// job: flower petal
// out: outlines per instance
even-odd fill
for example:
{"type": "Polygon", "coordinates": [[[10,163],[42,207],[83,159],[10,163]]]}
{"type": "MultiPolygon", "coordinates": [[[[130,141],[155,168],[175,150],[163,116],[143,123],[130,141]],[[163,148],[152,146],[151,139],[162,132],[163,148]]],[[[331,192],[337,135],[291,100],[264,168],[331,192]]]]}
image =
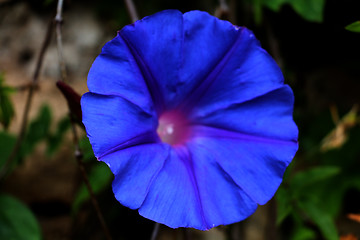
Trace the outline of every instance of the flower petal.
{"type": "MultiPolygon", "coordinates": [[[[212,74],[218,65],[222,66],[224,58],[232,47],[238,36],[238,32],[237,27],[233,26],[230,22],[220,20],[205,12],[196,11],[192,11],[184,14],[183,44],[181,68],[180,71],[180,82],[184,84],[188,91],[182,91],[183,96],[178,96],[180,102],[187,99],[190,94],[196,98],[200,93],[200,91],[204,91],[208,86],[209,81],[208,76],[212,74]]],[[[192,105],[193,97],[185,103],[192,105]]]]}
{"type": "Polygon", "coordinates": [[[218,162],[224,160],[217,158],[223,154],[216,150],[218,149],[197,144],[189,143],[187,146],[187,158],[190,162],[192,166],[194,177],[196,180],[198,193],[207,225],[207,229],[220,225],[224,225],[229,224],[243,220],[253,213],[257,207],[257,203],[241,188],[237,184],[222,167],[218,162]]]}
{"type": "Polygon", "coordinates": [[[129,50],[135,59],[143,75],[155,105],[160,112],[166,108],[172,108],[174,97],[177,95],[178,71],[181,59],[181,52],[183,20],[182,13],[176,10],[166,10],[145,18],[123,28],[119,34],[126,43],[129,50]]]}
{"type": "Polygon", "coordinates": [[[141,206],[149,190],[149,188],[159,172],[161,170],[165,160],[168,156],[170,146],[166,144],[145,144],[132,147],[113,152],[101,158],[101,160],[108,164],[108,165],[115,176],[115,178],[112,184],[114,194],[117,200],[122,204],[132,209],[136,209],[141,206]]]}
{"type": "Polygon", "coordinates": [[[127,44],[129,50],[135,59],[143,75],[156,106],[161,105],[161,110],[166,110],[175,108],[197,88],[203,89],[208,83],[205,79],[217,65],[223,66],[224,63],[223,58],[232,47],[238,38],[238,28],[226,21],[222,21],[204,12],[197,11],[193,11],[183,14],[176,10],[166,10],[145,18],[132,25],[127,26],[122,29],[119,34],[127,44]]]}
{"type": "Polygon", "coordinates": [[[149,190],[148,194],[143,204],[139,210],[140,215],[173,228],[182,227],[192,227],[198,229],[208,229],[202,210],[202,207],[198,196],[196,183],[192,171],[191,166],[186,158],[177,153],[175,149],[171,147],[171,151],[169,156],[165,161],[163,168],[157,176],[149,190]]]}
{"type": "MultiPolygon", "coordinates": [[[[245,28],[238,28],[235,40],[225,55],[203,82],[201,86],[193,92],[186,102],[191,106],[195,106],[194,111],[199,115],[205,115],[215,111],[220,108],[224,108],[232,104],[244,102],[262,95],[268,92],[275,90],[283,85],[283,76],[279,68],[276,63],[261,46],[251,31],[245,28]]],[[[212,38],[207,41],[211,42],[212,38]]]]}
{"type": "Polygon", "coordinates": [[[159,142],[156,132],[157,124],[157,119],[156,117],[145,112],[138,106],[119,96],[108,96],[91,93],[85,93],[81,99],[81,104],[83,115],[83,122],[86,127],[86,131],[93,148],[96,157],[100,158],[105,155],[113,151],[143,143],[159,142]]]}
{"type": "Polygon", "coordinates": [[[291,141],[297,141],[298,134],[298,130],[292,118],[293,106],[294,99],[290,86],[284,85],[283,86],[262,96],[256,98],[242,103],[231,105],[227,107],[208,114],[204,116],[193,116],[192,123],[195,124],[209,126],[217,128],[224,129],[241,133],[245,133],[249,135],[259,136],[272,139],[291,141]]]}
{"type": "Polygon", "coordinates": [[[297,142],[289,140],[287,141],[248,135],[215,128],[201,126],[197,126],[193,129],[198,135],[193,137],[192,141],[188,144],[191,148],[193,155],[197,160],[207,152],[208,159],[214,158],[217,163],[250,198],[257,203],[264,204],[271,199],[281,182],[285,170],[294,156],[298,148],[297,142]]]}
{"type": "MultiPolygon", "coordinates": [[[[223,107],[227,104],[238,102],[261,95],[280,86],[283,80],[280,70],[274,61],[261,47],[251,32],[245,28],[237,27],[226,21],[220,20],[206,13],[198,11],[193,11],[183,14],[176,10],[166,10],[145,18],[123,28],[115,39],[104,47],[102,57],[94,63],[104,67],[112,61],[99,61],[109,56],[117,61],[123,69],[125,87],[129,84],[125,81],[129,78],[137,79],[137,83],[130,85],[128,89],[134,89],[135,84],[144,84],[144,79],[158,112],[174,108],[180,105],[192,106],[199,101],[198,107],[205,111],[211,111],[213,107],[223,107]],[[105,51],[114,47],[115,52],[105,51]],[[254,88],[258,84],[262,85],[254,88]],[[184,104],[183,99],[187,99],[184,104]]],[[[89,75],[90,81],[102,70],[97,70],[89,75]]],[[[137,91],[145,87],[139,86],[137,91]]],[[[90,92],[92,86],[90,82],[89,86],[90,92]]],[[[141,92],[140,96],[147,97],[141,92]]],[[[123,82],[117,84],[122,86],[123,82]]]]}
{"type": "Polygon", "coordinates": [[[87,84],[90,92],[106,95],[118,95],[137,105],[149,113],[152,113],[154,107],[146,83],[136,62],[123,39],[119,35],[104,45],[100,55],[96,59],[92,65],[88,75],[87,84]]]}
{"type": "Polygon", "coordinates": [[[202,230],[206,230],[219,225],[226,224],[230,224],[244,219],[254,212],[257,207],[257,205],[228,175],[217,162],[213,155],[209,154],[208,149],[197,145],[193,148],[190,144],[186,147],[172,148],[171,154],[165,162],[164,166],[150,187],[148,195],[143,204],[139,209],[139,213],[143,216],[174,228],[181,227],[190,227],[202,230]],[[190,152],[187,147],[192,150],[190,152]]]}

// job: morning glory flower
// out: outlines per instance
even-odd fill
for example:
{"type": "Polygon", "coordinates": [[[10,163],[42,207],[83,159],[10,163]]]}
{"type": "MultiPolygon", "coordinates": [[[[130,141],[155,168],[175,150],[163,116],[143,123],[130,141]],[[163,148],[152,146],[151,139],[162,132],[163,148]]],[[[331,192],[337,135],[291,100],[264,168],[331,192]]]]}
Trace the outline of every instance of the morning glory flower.
{"type": "Polygon", "coordinates": [[[204,230],[220,225],[229,224],[243,220],[253,213],[259,204],[264,204],[272,198],[280,184],[285,170],[296,153],[298,130],[292,118],[294,100],[292,90],[285,84],[281,71],[275,62],[261,46],[250,30],[218,19],[204,12],[193,11],[183,14],[176,10],[167,10],[147,17],[123,28],[114,39],[107,43],[91,67],[88,77],[89,92],[83,95],[81,101],[84,124],[96,157],[107,164],[115,176],[112,186],[116,199],[122,204],[132,209],[137,209],[140,215],[173,228],[188,227],[204,230]]]}

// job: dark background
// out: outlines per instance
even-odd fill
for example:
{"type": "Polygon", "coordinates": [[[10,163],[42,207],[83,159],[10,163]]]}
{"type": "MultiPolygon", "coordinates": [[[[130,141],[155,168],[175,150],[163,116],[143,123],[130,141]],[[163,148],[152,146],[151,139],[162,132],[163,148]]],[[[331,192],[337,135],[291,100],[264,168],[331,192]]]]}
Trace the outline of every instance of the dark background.
{"type": "MultiPolygon", "coordinates": [[[[360,0],[326,0],[323,10],[323,20],[318,22],[309,21],[297,13],[290,4],[284,4],[279,11],[273,11],[263,6],[261,14],[261,21],[256,23],[254,1],[233,1],[228,2],[231,11],[224,13],[221,17],[241,26],[245,26],[252,30],[265,48],[275,59],[283,70],[286,83],[292,87],[295,95],[294,119],[298,126],[300,147],[296,157],[287,172],[283,183],[276,197],[266,205],[259,208],[255,215],[240,223],[206,232],[179,229],[173,230],[161,225],[159,239],[296,239],[337,239],[332,234],[332,225],[343,239],[360,239],[360,224],[347,218],[348,213],[360,213],[360,138],[359,117],[355,114],[354,120],[341,119],[355,106],[360,103],[360,34],[346,30],[345,26],[360,19],[360,0]],[[338,145],[326,151],[322,150],[325,137],[341,128],[339,135],[334,134],[330,141],[341,141],[338,145]],[[304,183],[306,179],[316,179],[308,184],[296,189],[296,184],[304,183]],[[290,210],[280,222],[279,217],[286,212],[288,205],[290,210]],[[310,211],[309,204],[320,211],[310,211]],[[330,173],[335,167],[339,172],[330,173]],[[336,121],[336,117],[343,120],[336,121]]],[[[1,182],[0,191],[15,197],[25,204],[31,211],[40,225],[43,239],[105,239],[88,196],[79,201],[79,192],[84,189],[80,172],[73,156],[73,147],[69,126],[64,128],[61,138],[51,154],[45,154],[50,144],[49,136],[60,128],[57,123],[67,117],[67,106],[54,84],[59,78],[55,34],[42,67],[41,77],[30,116],[31,122],[38,120],[40,127],[49,124],[49,128],[39,127],[36,131],[44,132],[36,141],[30,137],[24,141],[34,142],[23,154],[11,173],[1,182]],[[52,117],[48,119],[39,117],[43,104],[48,104],[48,111],[52,117]],[[74,212],[76,200],[78,205],[74,212]]],[[[26,86],[30,81],[48,23],[55,15],[57,1],[33,1],[7,0],[0,2],[0,69],[6,84],[16,89],[10,98],[15,110],[10,126],[0,130],[15,137],[19,130],[25,98],[26,86]]],[[[92,62],[105,42],[111,39],[122,26],[131,23],[123,1],[105,0],[101,1],[64,1],[63,28],[64,53],[69,75],[69,84],[80,94],[86,92],[86,76],[92,62]]],[[[94,179],[94,185],[104,180],[105,184],[95,185],[98,202],[114,239],[149,239],[154,226],[153,222],[139,216],[137,212],[123,207],[115,200],[110,186],[111,174],[105,171],[101,176],[91,175],[92,170],[101,164],[95,160],[85,138],[83,141],[86,169],[94,179]]],[[[212,14],[219,5],[218,1],[194,0],[164,0],[144,1],[136,0],[136,5],[140,18],[165,9],[178,9],[184,12],[196,9],[206,11],[212,14]]],[[[86,135],[80,128],[81,135],[86,135]]]]}

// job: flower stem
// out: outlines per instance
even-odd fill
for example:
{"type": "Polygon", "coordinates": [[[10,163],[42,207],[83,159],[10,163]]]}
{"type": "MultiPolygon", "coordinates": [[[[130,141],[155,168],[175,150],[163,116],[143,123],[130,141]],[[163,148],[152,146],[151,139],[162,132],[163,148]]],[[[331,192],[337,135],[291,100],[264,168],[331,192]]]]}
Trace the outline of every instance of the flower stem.
{"type": "Polygon", "coordinates": [[[98,203],[88,178],[87,173],[85,169],[84,164],[82,160],[83,159],[83,155],[79,145],[78,135],[76,129],[76,124],[71,114],[70,114],[72,130],[73,134],[73,140],[75,144],[75,157],[82,175],[83,181],[84,181],[90,196],[91,201],[101,225],[102,228],[107,240],[111,240],[112,238],[106,224],[98,203]]]}
{"type": "Polygon", "coordinates": [[[65,82],[66,82],[67,76],[64,58],[63,56],[62,37],[62,33],[61,29],[63,21],[62,16],[63,0],[59,0],[58,3],[57,8],[57,12],[55,17],[56,27],[57,45],[58,53],[59,63],[61,74],[61,80],[65,82]]]}
{"type": "MultiPolygon", "coordinates": [[[[73,135],[73,140],[75,147],[75,156],[84,181],[88,191],[90,195],[91,201],[101,225],[103,231],[105,235],[107,240],[112,240],[109,230],[106,224],[98,203],[88,178],[82,159],[83,155],[79,146],[79,140],[78,135],[76,129],[76,124],[70,105],[68,104],[70,114],[71,124],[73,135]]],[[[63,0],[58,0],[57,11],[55,18],[56,25],[57,43],[58,52],[59,60],[59,65],[61,72],[61,81],[66,82],[67,78],[67,74],[65,65],[65,61],[63,55],[62,39],[62,35],[61,26],[63,21],[62,16],[63,0]]]]}
{"type": "Polygon", "coordinates": [[[152,233],[151,240],[156,240],[157,236],[159,231],[160,223],[155,223],[154,229],[152,233]]]}
{"type": "Polygon", "coordinates": [[[273,198],[268,202],[267,222],[265,228],[266,238],[269,239],[277,239],[277,229],[276,225],[277,213],[277,205],[276,200],[277,199],[273,198]]]}
{"type": "Polygon", "coordinates": [[[136,8],[132,0],[125,0],[125,4],[130,17],[132,21],[133,22],[137,21],[139,19],[136,8]]]}

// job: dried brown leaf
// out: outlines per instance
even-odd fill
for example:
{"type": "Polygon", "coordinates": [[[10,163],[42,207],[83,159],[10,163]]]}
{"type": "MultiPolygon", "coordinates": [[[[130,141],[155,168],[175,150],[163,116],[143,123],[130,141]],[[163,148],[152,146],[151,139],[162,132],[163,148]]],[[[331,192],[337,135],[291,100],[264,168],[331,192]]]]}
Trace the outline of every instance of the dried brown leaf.
{"type": "Polygon", "coordinates": [[[344,235],[340,236],[340,240],[358,240],[358,238],[352,234],[346,234],[348,235],[344,235]]]}
{"type": "Polygon", "coordinates": [[[360,214],[349,214],[346,216],[350,219],[360,223],[360,214]]]}
{"type": "Polygon", "coordinates": [[[334,120],[336,124],[336,127],[322,140],[320,149],[324,152],[333,149],[342,147],[345,142],[347,141],[348,137],[348,130],[352,128],[358,123],[359,119],[357,112],[358,112],[358,106],[354,105],[350,111],[340,120],[338,120],[337,114],[337,110],[333,108],[331,108],[331,112],[334,120]]]}

